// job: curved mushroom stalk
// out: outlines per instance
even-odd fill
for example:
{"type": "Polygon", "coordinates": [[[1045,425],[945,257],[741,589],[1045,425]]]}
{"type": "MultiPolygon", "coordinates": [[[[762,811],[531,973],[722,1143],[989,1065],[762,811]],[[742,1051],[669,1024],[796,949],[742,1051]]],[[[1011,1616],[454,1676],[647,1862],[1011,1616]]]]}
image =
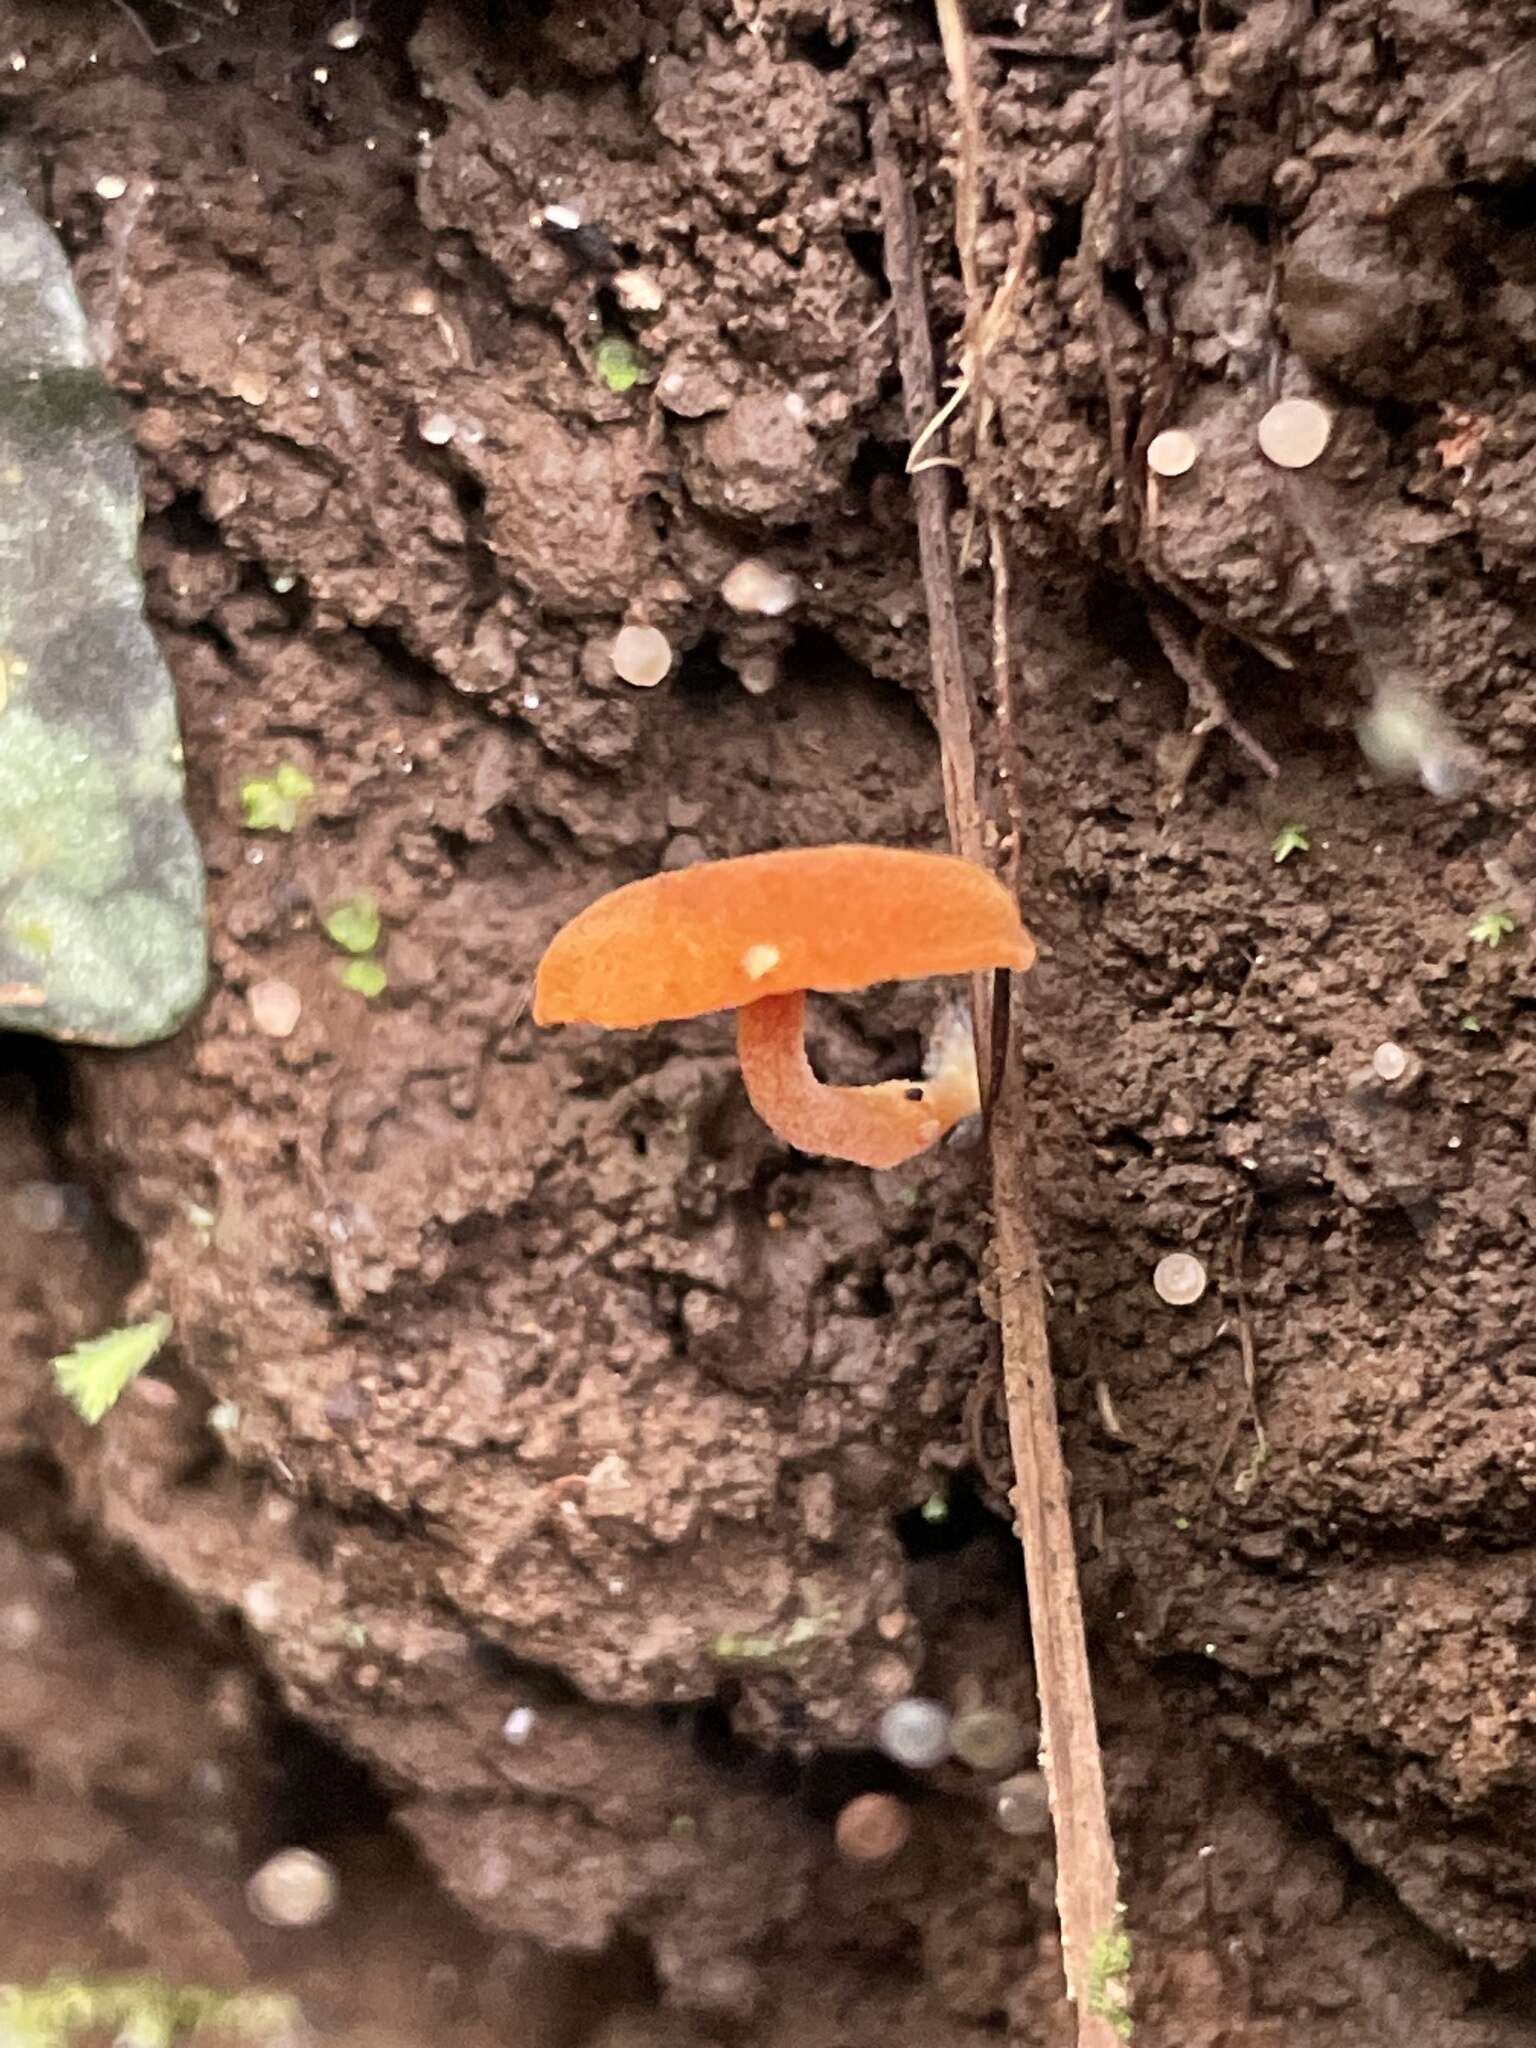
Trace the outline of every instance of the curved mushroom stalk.
{"type": "Polygon", "coordinates": [[[938,1073],[922,1081],[894,1081],[859,1087],[824,1085],[810,1068],[804,1045],[804,993],[764,996],[738,1010],[738,1051],[748,1096],[759,1116],[783,1140],[804,1152],[843,1159],[871,1168],[890,1168],[929,1148],[951,1127],[981,1107],[974,1060],[950,1059],[938,1073]]]}

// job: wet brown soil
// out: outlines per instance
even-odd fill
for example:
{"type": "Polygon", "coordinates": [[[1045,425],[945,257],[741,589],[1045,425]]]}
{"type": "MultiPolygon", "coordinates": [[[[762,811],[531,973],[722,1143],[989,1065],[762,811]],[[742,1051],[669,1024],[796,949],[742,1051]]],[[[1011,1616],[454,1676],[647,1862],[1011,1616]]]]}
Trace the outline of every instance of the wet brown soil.
{"type": "MultiPolygon", "coordinates": [[[[1048,1841],[998,1831],[980,1782],[954,1766],[917,1786],[912,1848],[876,1874],[837,1862],[829,1821],[848,1794],[892,1782],[871,1744],[880,1708],[913,1689],[1032,1709],[1019,1576],[1004,1525],[975,1137],[885,1176],[790,1156],[749,1115],[719,1019],[627,1037],[534,1029],[530,969],[559,921],[611,883],[697,858],[844,837],[938,846],[944,827],[867,112],[885,94],[917,181],[938,321],[952,335],[964,307],[952,249],[954,128],[933,19],[897,4],[395,4],[339,6],[13,3],[0,18],[0,141],[66,239],[144,457],[151,604],[181,692],[194,806],[210,872],[216,992],[180,1039],[130,1057],[6,1050],[0,1250],[0,1883],[0,1978],[70,1966],[293,1986],[336,2039],[563,2045],[1065,2042],[1048,1841]],[[175,1346],[94,1435],[48,1396],[45,1359],[112,1318],[172,1311],[175,1346]],[[337,1861],[344,1917],[300,1937],[252,1923],[243,1878],[284,1839],[337,1861]],[[323,915],[365,887],[383,906],[388,991],[372,1004],[340,985],[323,915]],[[242,829],[240,786],[291,761],[316,788],[291,836],[242,829]],[[792,613],[744,623],[718,587],[751,554],[801,580],[792,613]],[[626,619],[661,626],[677,660],[658,690],[618,682],[605,649],[626,619]],[[303,999],[292,1037],[261,1035],[250,990],[275,976],[303,999]],[[601,339],[639,352],[640,382],[600,373],[601,339]]],[[[1533,1695],[1536,762],[1531,583],[1536,432],[1536,8],[1406,0],[997,9],[974,0],[990,294],[1032,206],[1042,231],[987,373],[1015,586],[1022,898],[1043,954],[1023,996],[1039,1124],[1040,1218],[1110,1783],[1139,1979],[1136,2039],[1158,2048],[1507,2048],[1536,2041],[1536,1706],[1533,1695]],[[1436,706],[1465,758],[1452,794],[1375,779],[1354,737],[1364,707],[1395,690],[1436,706]],[[1284,476],[1257,453],[1256,420],[1280,393],[1321,397],[1335,415],[1327,460],[1284,476]],[[1274,782],[1188,698],[1170,643],[1280,765],[1274,782]],[[1168,424],[1195,434],[1199,461],[1149,492],[1141,451],[1168,424]],[[1170,1309],[1150,1273],[1174,1249],[1205,1263],[1205,1297],[1170,1309]],[[1492,907],[1516,927],[1496,950],[1471,934],[1492,907]]],[[[915,986],[818,1005],[813,1050],[850,1078],[912,1071],[936,998],[915,986]]],[[[981,674],[991,593],[968,569],[961,603],[981,674]]]]}

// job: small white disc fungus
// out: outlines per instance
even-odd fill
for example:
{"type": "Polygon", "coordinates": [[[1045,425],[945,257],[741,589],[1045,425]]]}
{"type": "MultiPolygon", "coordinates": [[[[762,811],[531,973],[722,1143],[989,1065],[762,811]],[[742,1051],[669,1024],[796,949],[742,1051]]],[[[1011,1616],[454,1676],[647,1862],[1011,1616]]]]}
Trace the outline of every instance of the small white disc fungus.
{"type": "Polygon", "coordinates": [[[1146,452],[1147,465],[1160,478],[1173,478],[1184,475],[1194,466],[1199,454],[1198,444],[1189,433],[1178,429],[1171,429],[1158,433],[1148,445],[1146,452]]]}
{"type": "Polygon", "coordinates": [[[267,1860],[249,1879],[246,1890],[247,1902],[253,1915],[268,1926],[288,1928],[314,1926],[328,1917],[335,1908],[338,1889],[335,1873],[324,1859],[304,1849],[284,1849],[267,1860]]]}
{"type": "Polygon", "coordinates": [[[800,592],[797,578],[757,558],[747,558],[736,564],[721,583],[721,593],[728,605],[738,613],[777,617],[789,611],[798,600],[800,592]]]}
{"type": "Polygon", "coordinates": [[[939,1702],[914,1696],[896,1702],[881,1715],[877,1730],[877,1741],[880,1748],[891,1760],[909,1769],[932,1769],[946,1760],[951,1748],[951,1716],[939,1702]]]}
{"type": "Polygon", "coordinates": [[[1390,1083],[1401,1079],[1408,1069],[1408,1055],[1400,1045],[1387,1040],[1376,1047],[1372,1060],[1373,1071],[1380,1080],[1390,1083]]]}
{"type": "Polygon", "coordinates": [[[1206,1269],[1200,1260],[1188,1253],[1179,1252],[1167,1255],[1157,1263],[1153,1276],[1153,1286],[1159,1297],[1169,1305],[1182,1307],[1196,1304],[1206,1291],[1207,1281],[1206,1269]]]}
{"type": "Polygon", "coordinates": [[[834,1827],[834,1839],[839,1854],[848,1862],[874,1866],[888,1861],[900,1852],[910,1837],[912,1821],[910,1811],[902,1801],[890,1794],[873,1792],[857,1796],[840,1810],[834,1827]]]}
{"type": "Polygon", "coordinates": [[[112,201],[122,198],[128,190],[128,180],[120,174],[110,173],[100,176],[95,182],[94,189],[97,196],[105,201],[112,201]]]}
{"type": "Polygon", "coordinates": [[[1018,1764],[1025,1750],[1025,1731],[1017,1716],[1003,1709],[982,1707],[957,1716],[951,1730],[954,1755],[971,1769],[984,1772],[997,1772],[1011,1769],[1018,1764]]]}
{"type": "Polygon", "coordinates": [[[302,1013],[302,1000],[297,989],[283,979],[269,978],[254,983],[247,994],[253,1024],[262,1034],[279,1039],[287,1039],[296,1028],[302,1013]]]}
{"type": "Polygon", "coordinates": [[[1009,1834],[1024,1837],[1043,1837],[1049,1834],[1052,1827],[1047,1787],[1042,1772],[1028,1770],[1006,1780],[996,1787],[993,1796],[993,1811],[999,1827],[1009,1834]]]}
{"type": "Polygon", "coordinates": [[[1301,470],[1314,464],[1326,450],[1332,433],[1332,417],[1325,407],[1310,399],[1294,398],[1279,401],[1264,414],[1258,425],[1259,445],[1265,456],[1278,467],[1301,470]]]}
{"type": "Polygon", "coordinates": [[[614,670],[620,679],[636,687],[651,688],[662,682],[670,670],[673,651],[665,635],[653,626],[627,625],[617,634],[610,649],[610,659],[614,670]]]}
{"type": "Polygon", "coordinates": [[[777,656],[771,653],[760,653],[743,657],[737,665],[738,679],[746,693],[756,696],[766,695],[776,687],[780,679],[780,670],[777,656]]]}

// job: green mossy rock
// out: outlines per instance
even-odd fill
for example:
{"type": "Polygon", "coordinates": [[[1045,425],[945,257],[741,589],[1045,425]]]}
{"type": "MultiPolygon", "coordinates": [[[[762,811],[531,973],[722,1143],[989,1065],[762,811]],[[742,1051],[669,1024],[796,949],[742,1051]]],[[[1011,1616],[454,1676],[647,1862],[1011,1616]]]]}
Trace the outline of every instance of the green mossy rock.
{"type": "Polygon", "coordinates": [[[136,552],[143,510],[134,451],[115,402],[92,356],[86,322],[62,249],[17,186],[0,175],[0,1026],[70,1040],[122,1047],[161,1038],[177,1029],[202,997],[206,976],[202,862],[183,804],[184,784],[173,685],[147,623],[136,552]]]}

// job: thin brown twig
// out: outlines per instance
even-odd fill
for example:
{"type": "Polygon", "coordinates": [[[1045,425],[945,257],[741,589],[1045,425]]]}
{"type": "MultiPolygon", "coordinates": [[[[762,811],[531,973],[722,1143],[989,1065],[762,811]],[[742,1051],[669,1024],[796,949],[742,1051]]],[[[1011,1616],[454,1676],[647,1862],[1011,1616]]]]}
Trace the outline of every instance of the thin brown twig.
{"type": "MultiPolygon", "coordinates": [[[[941,469],[923,468],[913,477],[913,494],[927,602],[931,659],[946,811],[955,848],[969,859],[984,859],[973,735],[972,691],[960,629],[949,528],[949,488],[941,469]]],[[[872,144],[885,246],[886,268],[896,312],[899,362],[909,440],[914,440],[937,409],[937,389],[915,210],[891,133],[889,110],[881,100],[872,112],[872,144]]],[[[990,991],[979,977],[973,983],[973,1009],[980,1071],[988,1070],[990,991]]]]}
{"type": "Polygon", "coordinates": [[[1247,1299],[1245,1270],[1248,1229],[1252,1213],[1253,1203],[1251,1195],[1243,1201],[1234,1219],[1232,1246],[1232,1280],[1237,1308],[1237,1326],[1243,1399],[1236,1408],[1223,1435],[1208,1481],[1204,1498],[1207,1506],[1214,1496],[1245,1419],[1251,1421],[1255,1438],[1255,1456],[1261,1462],[1268,1459],[1270,1448],[1259,1405],[1257,1363],[1250,1308],[1247,1299]]]}
{"type": "Polygon", "coordinates": [[[1149,594],[1145,600],[1149,622],[1169,665],[1184,683],[1199,717],[1193,731],[1198,738],[1218,729],[1226,730],[1236,745],[1271,779],[1279,777],[1279,764],[1231,711],[1221,691],[1197,651],[1182,639],[1167,609],[1149,594]]]}
{"type": "MultiPolygon", "coordinates": [[[[1077,2048],[1118,2048],[1120,2036],[1105,2002],[1106,1990],[1119,2004],[1125,1987],[1094,1985],[1119,1922],[1118,1872],[1109,1824],[1046,1322],[1043,1270],[1029,1220],[1033,1194],[1027,1165],[1029,1124],[1018,1061],[1008,1061],[1010,1026],[1005,1001],[993,1009],[990,1061],[980,1029],[987,996],[977,996],[979,1062],[991,1077],[988,1104],[1006,1413],[1016,1477],[1013,1504],[1024,1553],[1041,1715],[1041,1761],[1049,1790],[1057,1843],[1058,1904],[1067,1987],[1077,2006],[1077,2048]]],[[[973,859],[982,857],[981,814],[976,790],[972,698],[960,631],[946,481],[939,469],[923,469],[913,479],[921,567],[927,601],[946,807],[955,848],[973,859]]],[[[888,109],[877,102],[872,119],[872,142],[890,285],[896,310],[908,436],[915,436],[936,410],[935,379],[915,209],[892,139],[888,109]]],[[[994,662],[1008,666],[1006,634],[1000,648],[994,624],[994,662]]]]}

